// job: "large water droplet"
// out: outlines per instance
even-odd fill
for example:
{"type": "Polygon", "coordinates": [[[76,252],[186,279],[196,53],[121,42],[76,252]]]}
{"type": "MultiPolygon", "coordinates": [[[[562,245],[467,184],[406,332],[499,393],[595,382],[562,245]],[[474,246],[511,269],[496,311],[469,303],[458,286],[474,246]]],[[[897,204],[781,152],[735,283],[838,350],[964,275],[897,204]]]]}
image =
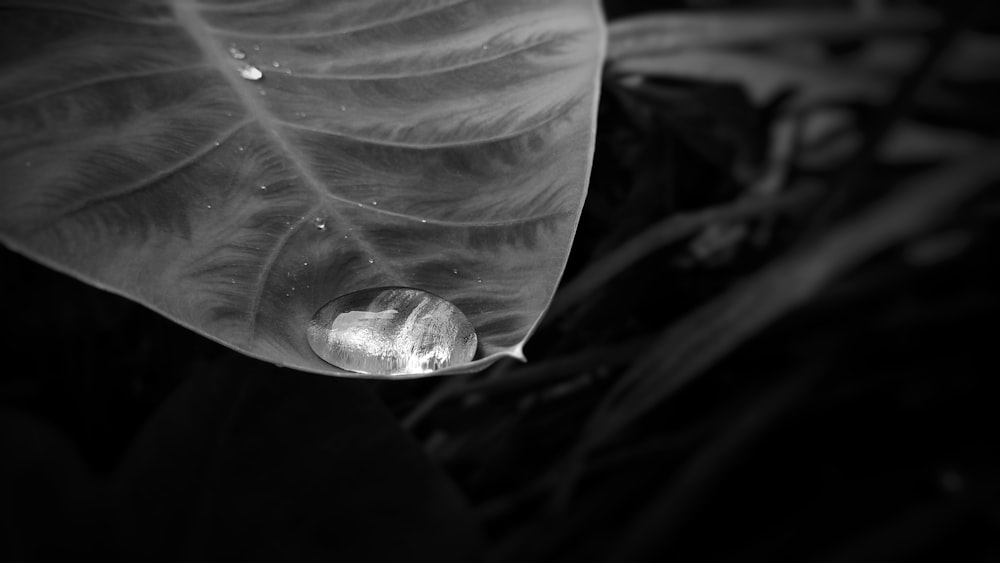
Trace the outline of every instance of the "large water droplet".
{"type": "Polygon", "coordinates": [[[238,70],[242,78],[249,80],[255,81],[260,80],[263,76],[262,72],[257,68],[255,66],[244,63],[238,66],[238,70]]]}
{"type": "Polygon", "coordinates": [[[308,329],[308,340],[313,350],[325,361],[340,368],[371,375],[408,375],[429,373],[446,367],[465,364],[472,360],[477,346],[477,337],[472,326],[462,312],[447,300],[418,289],[398,287],[384,287],[358,291],[340,297],[324,305],[311,320],[308,329]]]}

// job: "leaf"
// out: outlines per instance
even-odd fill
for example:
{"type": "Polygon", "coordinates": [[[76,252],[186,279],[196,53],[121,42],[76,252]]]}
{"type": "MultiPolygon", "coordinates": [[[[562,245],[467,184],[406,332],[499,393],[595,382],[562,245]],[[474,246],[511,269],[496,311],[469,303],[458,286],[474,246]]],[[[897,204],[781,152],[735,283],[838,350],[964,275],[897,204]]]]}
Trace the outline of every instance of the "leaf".
{"type": "Polygon", "coordinates": [[[939,18],[932,13],[920,11],[901,11],[872,16],[852,13],[844,10],[802,10],[742,11],[728,11],[689,13],[654,13],[616,20],[609,25],[608,59],[614,62],[637,56],[662,55],[683,50],[742,46],[757,44],[771,44],[784,41],[853,39],[861,36],[926,28],[934,24],[939,18]]]}
{"type": "Polygon", "coordinates": [[[853,40],[926,30],[939,23],[937,16],[925,11],[895,11],[872,15],[861,15],[842,10],[776,10],[769,12],[660,13],[615,21],[609,27],[609,73],[740,83],[756,102],[765,103],[787,89],[796,89],[796,105],[811,105],[832,100],[859,99],[881,101],[891,89],[896,74],[852,64],[823,61],[816,48],[822,41],[853,40]]]}
{"type": "Polygon", "coordinates": [[[331,3],[158,0],[128,3],[52,0],[38,3],[2,2],[0,66],[0,238],[7,246],[60,271],[139,302],[196,331],[248,355],[306,371],[348,375],[316,358],[306,342],[306,322],[323,304],[343,294],[370,287],[401,285],[430,291],[452,301],[467,315],[479,334],[480,359],[453,372],[480,369],[502,356],[518,356],[552,295],[566,261],[585,194],[593,147],[598,78],[604,47],[603,23],[595,1],[380,0],[331,3]]]}
{"type": "Polygon", "coordinates": [[[117,508],[114,544],[133,561],[474,561],[483,540],[477,522],[451,482],[426,456],[379,401],[365,382],[304,376],[289,379],[273,366],[231,355],[229,363],[216,366],[203,376],[190,378],[167,401],[144,428],[116,474],[110,504],[117,508]]]}
{"type": "Polygon", "coordinates": [[[41,561],[64,560],[95,550],[99,531],[100,513],[97,509],[98,482],[76,448],[62,431],[30,413],[5,407],[0,410],[0,457],[4,460],[0,467],[0,547],[7,561],[41,561]],[[61,541],[52,541],[57,536],[61,541]]]}

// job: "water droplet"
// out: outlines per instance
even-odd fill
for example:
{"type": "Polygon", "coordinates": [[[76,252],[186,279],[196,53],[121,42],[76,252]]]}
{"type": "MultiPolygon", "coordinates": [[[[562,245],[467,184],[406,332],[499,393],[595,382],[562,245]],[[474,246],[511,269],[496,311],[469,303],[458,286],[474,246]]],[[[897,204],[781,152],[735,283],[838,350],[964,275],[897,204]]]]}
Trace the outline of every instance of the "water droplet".
{"type": "Polygon", "coordinates": [[[452,269],[453,276],[454,275],[458,275],[459,273],[460,272],[456,269],[452,269]]]}
{"type": "Polygon", "coordinates": [[[488,50],[489,46],[488,44],[483,44],[482,46],[482,50],[488,50]]]}
{"type": "Polygon", "coordinates": [[[357,203],[358,207],[364,207],[362,203],[358,203],[358,205],[357,203]]]}
{"type": "Polygon", "coordinates": [[[215,141],[213,145],[217,147],[221,145],[222,144],[218,141],[215,141]]]}
{"type": "Polygon", "coordinates": [[[295,112],[295,116],[298,117],[303,118],[307,116],[306,112],[298,111],[299,112],[295,112]]]}
{"type": "Polygon", "coordinates": [[[238,152],[243,152],[247,149],[244,146],[240,145],[237,147],[238,152]]]}
{"type": "Polygon", "coordinates": [[[482,283],[483,281],[481,277],[477,277],[477,280],[476,278],[477,283],[482,283]]]}
{"type": "Polygon", "coordinates": [[[309,264],[309,262],[303,262],[303,266],[308,266],[309,264]]]}
{"type": "Polygon", "coordinates": [[[268,188],[268,186],[263,184],[258,187],[260,191],[266,191],[268,188]]]}
{"type": "Polygon", "coordinates": [[[278,61],[274,61],[271,63],[274,68],[280,68],[280,64],[278,61]]]}
{"type": "Polygon", "coordinates": [[[369,258],[368,260],[369,264],[373,264],[375,263],[375,259],[373,258],[369,258]]]}
{"type": "Polygon", "coordinates": [[[425,219],[421,219],[421,223],[427,223],[427,220],[425,219]]]}
{"type": "Polygon", "coordinates": [[[255,51],[260,51],[260,45],[258,44],[256,44],[252,46],[252,49],[255,51]]]}
{"type": "Polygon", "coordinates": [[[342,296],[324,305],[311,320],[307,330],[310,346],[321,359],[337,367],[365,374],[386,376],[426,374],[446,367],[465,364],[472,360],[477,346],[477,336],[471,324],[460,310],[447,300],[422,290],[399,287],[384,287],[363,290],[342,296]]]}
{"type": "Polygon", "coordinates": [[[232,57],[237,60],[243,60],[246,56],[245,52],[234,46],[229,47],[229,52],[232,57]]]}
{"type": "Polygon", "coordinates": [[[345,105],[340,105],[339,109],[340,109],[341,112],[346,112],[347,109],[345,105]]]}
{"type": "Polygon", "coordinates": [[[325,218],[319,217],[314,218],[313,223],[316,229],[322,231],[326,229],[326,223],[325,218]]]}
{"type": "Polygon", "coordinates": [[[379,205],[378,204],[378,202],[376,201],[372,201],[372,205],[375,206],[379,205]]]}
{"type": "Polygon", "coordinates": [[[238,70],[242,78],[249,80],[255,81],[260,80],[263,76],[262,72],[257,68],[251,65],[244,63],[238,66],[238,70]]]}
{"type": "Polygon", "coordinates": [[[207,205],[206,206],[207,209],[212,209],[212,205],[209,204],[207,205]]]}

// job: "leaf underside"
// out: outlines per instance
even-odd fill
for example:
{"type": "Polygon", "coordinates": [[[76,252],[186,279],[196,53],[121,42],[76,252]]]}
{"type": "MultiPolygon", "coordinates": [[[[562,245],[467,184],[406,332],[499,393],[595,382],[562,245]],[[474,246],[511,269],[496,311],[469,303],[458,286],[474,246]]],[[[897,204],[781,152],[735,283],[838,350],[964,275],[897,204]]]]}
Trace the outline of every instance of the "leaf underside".
{"type": "Polygon", "coordinates": [[[7,246],[51,267],[137,301],[198,332],[249,355],[310,372],[351,375],[316,358],[305,339],[308,320],[324,303],[349,292],[379,286],[409,286],[436,293],[457,305],[473,323],[481,343],[475,363],[451,371],[478,370],[504,355],[517,357],[549,301],[565,265],[586,190],[593,147],[598,80],[605,39],[600,11],[593,0],[359,0],[332,2],[313,0],[151,0],[115,3],[96,0],[49,0],[0,4],[0,237],[7,246]]]}

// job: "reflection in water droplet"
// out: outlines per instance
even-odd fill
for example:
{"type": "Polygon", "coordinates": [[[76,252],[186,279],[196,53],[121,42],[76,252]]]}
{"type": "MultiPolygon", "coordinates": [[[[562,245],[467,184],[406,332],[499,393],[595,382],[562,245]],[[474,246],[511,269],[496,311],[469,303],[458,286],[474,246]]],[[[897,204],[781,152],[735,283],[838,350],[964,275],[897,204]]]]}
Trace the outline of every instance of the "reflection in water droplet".
{"type": "Polygon", "coordinates": [[[472,360],[477,346],[477,336],[472,326],[462,312],[451,303],[435,295],[417,289],[397,287],[388,287],[363,290],[342,296],[324,305],[311,320],[307,330],[310,347],[325,361],[340,368],[371,375],[408,375],[429,373],[446,367],[465,364],[472,360]]]}
{"type": "Polygon", "coordinates": [[[321,231],[325,230],[326,226],[326,222],[324,218],[320,217],[315,217],[313,223],[316,229],[321,231]]]}
{"type": "Polygon", "coordinates": [[[232,57],[237,60],[243,60],[246,56],[245,52],[234,46],[229,47],[229,52],[232,57]]]}
{"type": "Polygon", "coordinates": [[[251,65],[244,63],[238,66],[238,70],[242,78],[249,80],[255,81],[260,80],[263,76],[262,72],[257,68],[251,65]]]}

